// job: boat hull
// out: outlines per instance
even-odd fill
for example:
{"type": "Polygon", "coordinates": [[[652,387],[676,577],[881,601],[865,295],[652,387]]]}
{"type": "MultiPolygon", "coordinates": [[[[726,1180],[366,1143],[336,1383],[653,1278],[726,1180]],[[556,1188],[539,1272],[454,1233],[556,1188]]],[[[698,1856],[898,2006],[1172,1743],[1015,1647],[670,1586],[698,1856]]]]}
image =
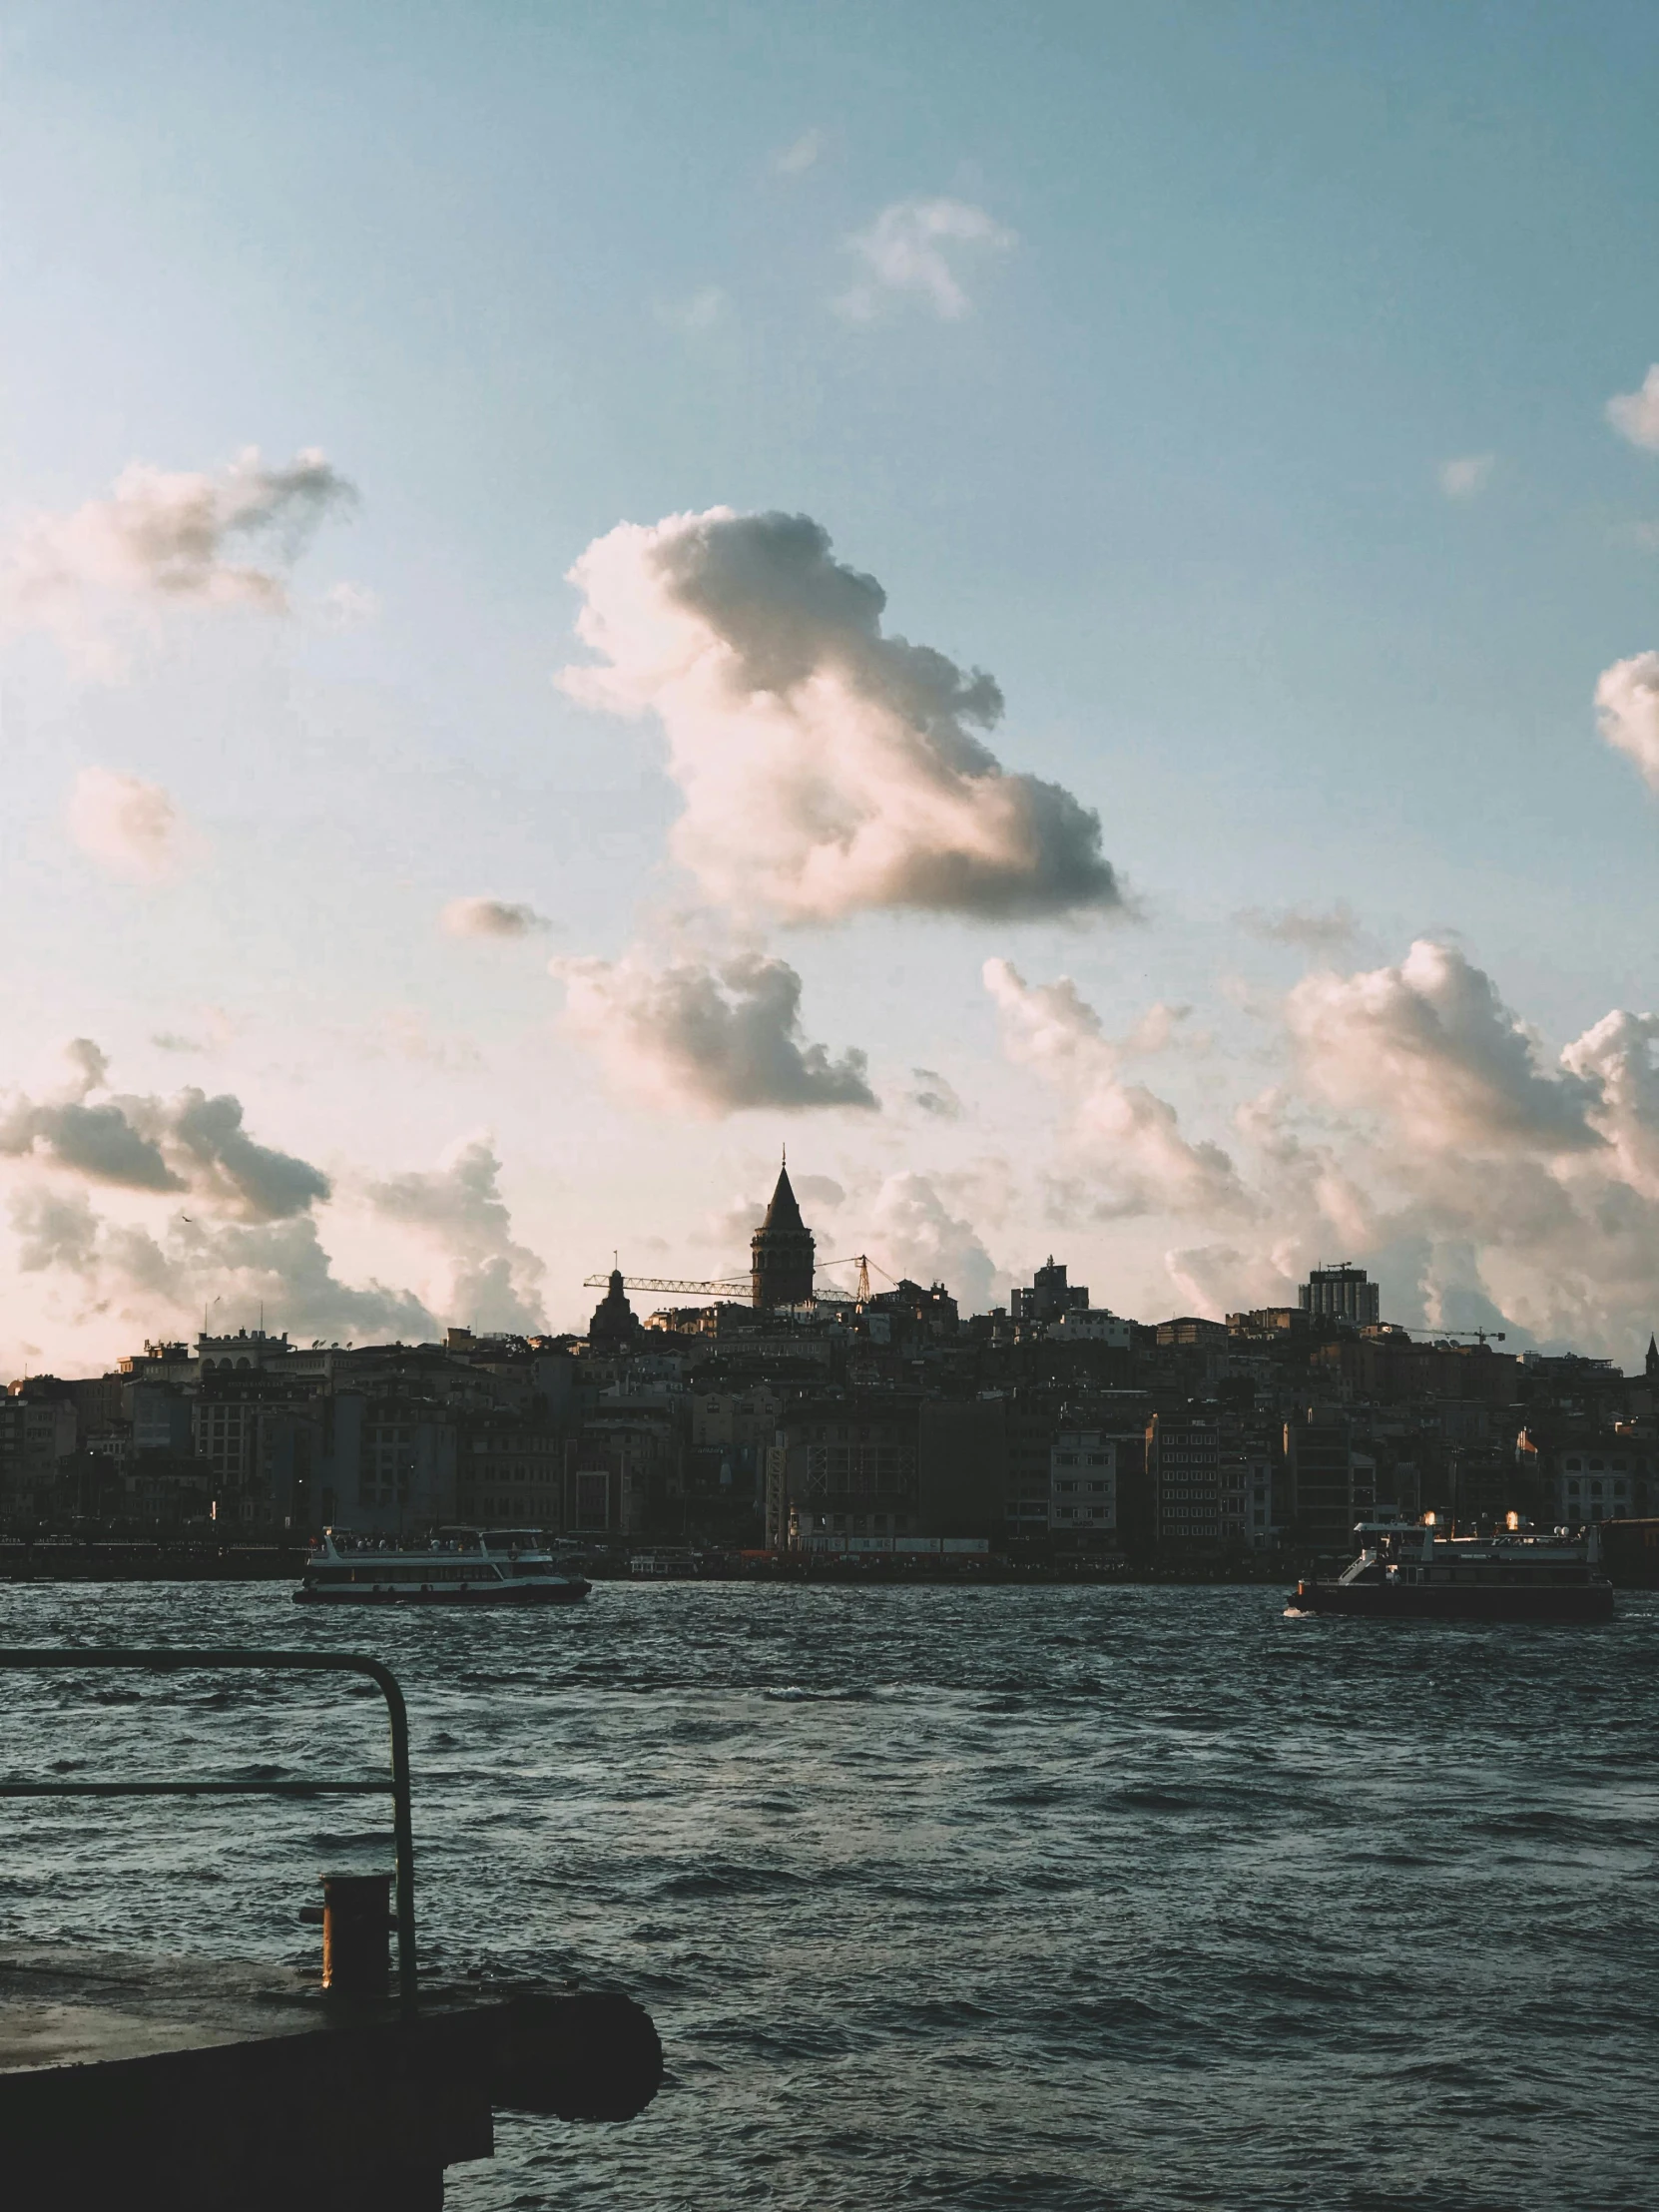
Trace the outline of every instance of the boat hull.
{"type": "Polygon", "coordinates": [[[590,1582],[576,1578],[558,1583],[532,1583],[470,1584],[457,1587],[403,1587],[365,1583],[301,1588],[292,1593],[294,1603],[312,1605],[419,1605],[469,1610],[487,1606],[546,1606],[579,1603],[590,1594],[590,1582]]]}
{"type": "Polygon", "coordinates": [[[1346,1583],[1313,1581],[1299,1583],[1291,1603],[1298,1611],[1379,1620],[1438,1620],[1583,1624],[1603,1623],[1614,1618],[1614,1591],[1608,1582],[1555,1586],[1346,1583]]]}

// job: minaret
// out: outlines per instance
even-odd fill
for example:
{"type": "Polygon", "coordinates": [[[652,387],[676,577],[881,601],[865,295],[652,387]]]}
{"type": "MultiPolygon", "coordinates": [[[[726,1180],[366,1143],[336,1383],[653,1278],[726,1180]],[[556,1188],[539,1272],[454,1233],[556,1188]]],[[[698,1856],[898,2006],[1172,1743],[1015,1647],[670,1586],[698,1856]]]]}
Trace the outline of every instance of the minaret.
{"type": "Polygon", "coordinates": [[[809,1304],[813,1298],[815,1271],[815,1239],[804,1223],[788,1177],[786,1157],[764,1224],[752,1239],[752,1303],[762,1309],[809,1304]]]}

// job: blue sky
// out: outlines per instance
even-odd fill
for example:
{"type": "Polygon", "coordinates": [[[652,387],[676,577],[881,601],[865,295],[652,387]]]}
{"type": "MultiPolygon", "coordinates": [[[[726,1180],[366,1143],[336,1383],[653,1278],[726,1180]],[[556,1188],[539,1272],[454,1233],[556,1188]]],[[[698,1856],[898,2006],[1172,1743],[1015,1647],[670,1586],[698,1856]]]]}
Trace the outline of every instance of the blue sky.
{"type": "Polygon", "coordinates": [[[252,444],[272,467],[315,447],[353,488],[282,561],[286,614],[93,590],[71,628],[13,621],[4,670],[8,1082],[34,1104],[62,1089],[61,1040],[95,1037],[136,1123],[188,1085],[238,1097],[260,1142],[322,1167],[334,1197],[306,1216],[332,1273],[290,1281],[296,1220],[196,1185],[209,1244],[185,1251],[163,1195],[86,1174],[24,1117],[8,1171],[22,1254],[0,1330],[6,1358],[97,1359],[212,1295],[289,1305],[296,1335],[377,1325],[333,1286],[409,1289],[438,1321],[512,1283],[499,1319],[579,1320],[582,1277],[620,1245],[656,1269],[730,1267],[781,1135],[843,1193],[820,1198],[820,1236],[991,1297],[1053,1246],[1117,1308],[1146,1314],[1268,1298],[1345,1237],[1366,1239],[1400,1320],[1483,1318],[1629,1355],[1651,1288],[1628,1245],[1600,1254],[1594,1220],[1651,1204],[1645,1161],[1645,1031],[1612,1073],[1562,1072],[1557,1056],[1612,1010],[1653,1005],[1655,806],[1632,759],[1597,735],[1597,677],[1659,643],[1659,460],[1605,417],[1658,356],[1659,22],[1639,8],[563,7],[93,8],[14,9],[5,48],[6,527],[102,502],[130,463],[213,479],[252,444]],[[559,690],[582,600],[565,573],[609,531],[717,507],[809,513],[886,593],[886,628],[998,680],[997,760],[1092,807],[1137,911],[1025,919],[866,901],[823,922],[739,910],[676,862],[662,716],[595,713],[559,690]],[[865,1053],[879,1114],[664,1061],[613,976],[605,1001],[628,1049],[572,1028],[555,962],[685,963],[688,926],[707,967],[745,946],[800,977],[799,1039],[865,1053]],[[1543,1081],[1597,1089],[1565,1151],[1452,1108],[1403,1126],[1390,1092],[1491,1080],[1516,1019],[1543,1081]],[[1040,990],[1065,977],[1120,1047],[1155,1003],[1184,1008],[1161,1047],[1030,1058],[980,976],[995,958],[1040,990]],[[182,827],[164,865],[136,875],[64,828],[83,771],[165,792],[182,827]],[[985,227],[939,249],[966,308],[869,276],[882,212],[942,203],[985,227]],[[1446,970],[1286,1008],[1305,969],[1387,978],[1419,936],[1450,948],[1507,1010],[1487,1037],[1448,1012],[1446,970]],[[1365,1202],[1294,1191],[1237,1117],[1268,1089],[1365,1202]],[[1136,1150],[1151,1123],[1114,1083],[1174,1108],[1182,1144],[1219,1146],[1238,1170],[1222,1211],[1136,1150]],[[454,897],[529,904],[551,928],[458,940],[437,919],[454,897]],[[1342,906],[1354,926],[1287,943],[1272,916],[1342,906]],[[956,1117],[905,1107],[914,1064],[948,1076],[956,1117]],[[455,1162],[482,1141],[498,1166],[488,1199],[457,1197],[455,1162]],[[1447,1196],[1472,1179],[1495,1194],[1479,1219],[1447,1196]],[[164,1256],[133,1274],[123,1223],[164,1256]]]}

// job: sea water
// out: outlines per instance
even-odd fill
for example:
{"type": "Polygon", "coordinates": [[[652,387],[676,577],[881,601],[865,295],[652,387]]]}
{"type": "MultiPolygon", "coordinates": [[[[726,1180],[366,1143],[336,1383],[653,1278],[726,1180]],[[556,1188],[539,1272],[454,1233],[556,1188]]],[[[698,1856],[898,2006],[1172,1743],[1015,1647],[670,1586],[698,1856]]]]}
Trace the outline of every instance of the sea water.
{"type": "MultiPolygon", "coordinates": [[[[0,1641],[357,1647],[391,1664],[410,1705],[421,1953],[444,1976],[491,1968],[623,1986],[651,2008],[667,2048],[668,2081],[651,2111],[624,2128],[501,2118],[496,2160],[451,2170],[451,2207],[969,2208],[1309,2208],[1309,2212],[1601,2212],[1659,2204],[1659,1599],[1627,1595],[1614,1626],[1590,1630],[1290,1619],[1281,1593],[1261,1588],[844,1588],[713,1583],[598,1587],[585,1607],[481,1614],[296,1609],[282,1585],[34,1587],[0,1590],[0,1641]]],[[[384,1800],[14,1802],[0,1806],[0,1936],[308,1961],[318,1938],[296,1919],[320,1872],[390,1867],[384,1800]]],[[[385,1761],[379,1695],[343,1678],[0,1676],[0,1774],[349,1776],[385,1761]]]]}

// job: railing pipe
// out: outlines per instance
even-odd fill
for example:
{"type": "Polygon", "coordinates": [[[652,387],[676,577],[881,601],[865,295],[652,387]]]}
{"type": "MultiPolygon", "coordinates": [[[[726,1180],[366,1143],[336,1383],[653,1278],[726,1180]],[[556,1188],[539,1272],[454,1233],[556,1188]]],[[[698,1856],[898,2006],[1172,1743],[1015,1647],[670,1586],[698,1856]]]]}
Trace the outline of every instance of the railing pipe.
{"type": "Polygon", "coordinates": [[[400,1995],[411,2000],[416,1992],[412,1820],[406,1704],[396,1679],[384,1665],[367,1655],[341,1652],[257,1650],[229,1648],[0,1647],[0,1671],[96,1671],[109,1668],[153,1672],[212,1671],[246,1669],[278,1672],[354,1672],[373,1679],[387,1703],[393,1768],[389,1781],[316,1780],[248,1782],[205,1779],[127,1783],[46,1782],[0,1782],[0,1798],[215,1796],[280,1796],[390,1794],[393,1800],[395,1898],[400,1995]]]}

